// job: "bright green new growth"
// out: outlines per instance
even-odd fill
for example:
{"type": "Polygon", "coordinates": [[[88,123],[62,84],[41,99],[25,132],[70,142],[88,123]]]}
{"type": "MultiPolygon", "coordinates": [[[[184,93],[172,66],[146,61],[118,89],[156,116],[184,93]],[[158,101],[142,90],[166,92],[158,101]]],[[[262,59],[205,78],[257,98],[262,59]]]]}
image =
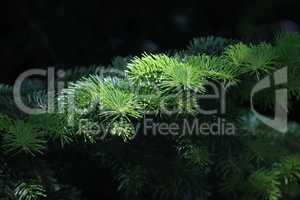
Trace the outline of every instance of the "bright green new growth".
{"type": "Polygon", "coordinates": [[[199,69],[195,66],[190,65],[179,62],[174,59],[174,61],[172,64],[164,66],[163,70],[162,71],[163,77],[160,85],[163,91],[170,92],[178,90],[186,91],[190,90],[196,92],[201,92],[205,89],[204,88],[202,84],[203,79],[203,75],[199,69]]]}
{"type": "Polygon", "coordinates": [[[226,56],[226,59],[236,67],[238,67],[242,66],[247,58],[248,54],[249,56],[250,49],[248,46],[242,43],[237,43],[239,44],[229,46],[229,47],[225,49],[224,55],[226,56]]]}
{"type": "Polygon", "coordinates": [[[161,54],[159,55],[145,55],[141,58],[135,58],[132,62],[128,64],[128,73],[129,79],[134,81],[134,83],[138,83],[155,84],[163,92],[169,92],[177,89],[185,91],[189,90],[200,93],[204,91],[204,85],[203,87],[204,80],[209,79],[224,81],[234,81],[235,71],[223,58],[213,57],[207,55],[193,56],[189,56],[183,59],[168,56],[161,54]]]}
{"type": "Polygon", "coordinates": [[[136,83],[143,81],[159,82],[159,75],[161,72],[163,67],[165,66],[174,65],[175,61],[171,58],[163,54],[156,55],[152,55],[144,54],[141,58],[137,57],[135,57],[132,61],[131,60],[127,66],[128,71],[127,71],[129,79],[136,83]]]}
{"type": "Polygon", "coordinates": [[[131,93],[115,87],[113,84],[109,83],[104,83],[99,85],[99,89],[98,87],[97,90],[99,93],[99,100],[101,109],[100,112],[100,116],[102,116],[105,118],[113,118],[113,120],[120,118],[125,118],[129,120],[129,118],[138,118],[142,117],[138,110],[140,109],[138,103],[138,102],[134,94],[131,93]]]}
{"type": "Polygon", "coordinates": [[[211,56],[206,55],[202,55],[200,56],[191,56],[186,58],[186,62],[190,65],[195,66],[193,67],[198,68],[198,70],[202,72],[204,78],[206,79],[210,79],[219,81],[224,82],[230,82],[234,83],[236,81],[236,77],[235,77],[237,73],[236,69],[233,68],[229,62],[221,57],[211,56]]]}

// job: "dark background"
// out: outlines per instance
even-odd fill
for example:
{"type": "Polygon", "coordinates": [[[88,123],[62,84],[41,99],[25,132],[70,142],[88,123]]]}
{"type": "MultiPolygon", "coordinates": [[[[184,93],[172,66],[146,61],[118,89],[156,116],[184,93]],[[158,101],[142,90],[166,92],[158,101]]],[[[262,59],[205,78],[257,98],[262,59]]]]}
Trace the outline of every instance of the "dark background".
{"type": "Polygon", "coordinates": [[[114,1],[88,0],[84,1],[68,0],[1,0],[0,7],[0,23],[1,28],[0,37],[0,62],[1,68],[0,83],[12,83],[18,74],[29,68],[53,65],[58,66],[87,66],[91,64],[107,64],[115,56],[133,55],[145,51],[151,51],[158,52],[173,49],[183,49],[193,37],[211,35],[243,39],[268,39],[274,27],[279,27],[285,19],[300,25],[299,0],[242,0],[238,1],[190,0],[132,1],[114,1]]]}
{"type": "MultiPolygon", "coordinates": [[[[108,64],[114,56],[121,56],[134,55],[145,51],[160,52],[172,49],[184,49],[190,40],[195,37],[212,35],[245,40],[267,40],[272,38],[272,32],[280,27],[286,22],[300,25],[300,5],[299,0],[218,0],[183,0],[123,1],[109,0],[111,1],[91,0],[80,1],[72,0],[0,0],[0,83],[13,83],[19,74],[27,69],[37,67],[58,66],[63,67],[88,66],[92,64],[108,64]]],[[[110,199],[113,195],[115,199],[119,199],[115,193],[115,187],[110,173],[94,166],[100,166],[80,149],[76,146],[70,150],[66,150],[64,158],[69,158],[68,163],[71,163],[68,169],[69,174],[63,174],[72,178],[71,182],[79,188],[82,188],[89,199],[110,199]]],[[[53,159],[57,160],[58,153],[54,152],[53,159]]],[[[297,112],[293,112],[296,118],[297,112]]]]}

